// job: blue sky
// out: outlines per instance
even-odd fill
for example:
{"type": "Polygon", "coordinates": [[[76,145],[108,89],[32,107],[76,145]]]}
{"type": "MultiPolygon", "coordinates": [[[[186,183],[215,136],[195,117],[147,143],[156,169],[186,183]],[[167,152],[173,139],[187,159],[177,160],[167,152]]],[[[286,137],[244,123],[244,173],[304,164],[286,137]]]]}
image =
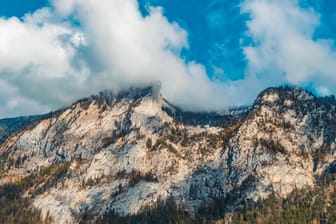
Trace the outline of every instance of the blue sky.
{"type": "Polygon", "coordinates": [[[48,4],[48,0],[23,0],[25,1],[19,0],[0,0],[0,15],[3,16],[9,17],[13,16],[17,16],[21,17],[22,16],[28,12],[32,12],[48,4]]]}
{"type": "Polygon", "coordinates": [[[105,89],[119,90],[134,85],[144,85],[157,81],[161,81],[163,97],[188,110],[222,110],[231,106],[252,103],[257,94],[266,87],[287,84],[301,86],[321,95],[336,94],[336,3],[332,0],[282,0],[184,0],[103,0],[95,2],[84,0],[14,0],[10,1],[0,0],[0,101],[0,117],[47,112],[66,105],[77,99],[105,89]]]}
{"type": "MultiPolygon", "coordinates": [[[[214,67],[223,69],[226,73],[222,79],[229,79],[234,80],[243,78],[244,76],[247,64],[242,47],[253,44],[253,42],[248,35],[246,35],[247,30],[246,23],[250,18],[248,13],[242,13],[240,6],[243,0],[191,0],[187,1],[171,0],[140,0],[140,8],[145,15],[147,5],[160,6],[164,8],[164,13],[169,19],[179,22],[184,29],[188,30],[190,47],[186,53],[186,57],[190,60],[195,60],[205,65],[210,76],[214,74],[214,67]]],[[[318,1],[312,0],[301,0],[299,4],[302,8],[309,10],[314,10],[320,16],[321,22],[314,32],[314,38],[318,40],[319,38],[336,40],[336,2],[333,0],[322,0],[318,1]]]]}
{"type": "MultiPolygon", "coordinates": [[[[149,5],[154,6],[159,6],[164,8],[164,13],[169,20],[178,22],[180,26],[187,30],[189,34],[189,42],[190,48],[182,53],[187,60],[194,60],[205,65],[209,76],[214,76],[221,79],[239,79],[243,77],[245,71],[246,63],[241,47],[242,38],[248,42],[248,38],[243,36],[246,29],[245,21],[249,18],[246,14],[241,15],[239,5],[241,0],[219,0],[215,1],[201,0],[182,1],[176,0],[140,0],[138,5],[144,17],[147,13],[146,7],[149,5]],[[216,74],[215,67],[227,71],[227,75],[216,74]]],[[[21,17],[28,12],[33,12],[42,7],[50,5],[47,0],[10,0],[1,0],[0,15],[8,17],[14,16],[21,17]]]]}
{"type": "Polygon", "coordinates": [[[184,56],[189,60],[194,60],[206,65],[207,71],[210,76],[216,76],[216,78],[236,80],[243,77],[245,72],[246,61],[241,48],[243,42],[248,42],[248,37],[243,36],[246,29],[245,23],[248,18],[248,14],[241,14],[239,5],[241,0],[225,0],[209,1],[205,0],[193,1],[163,0],[142,0],[140,6],[145,15],[145,9],[146,5],[160,6],[164,8],[164,13],[171,21],[176,21],[184,28],[188,31],[190,48],[186,51],[184,56]],[[226,71],[226,75],[216,74],[215,67],[226,71]]]}

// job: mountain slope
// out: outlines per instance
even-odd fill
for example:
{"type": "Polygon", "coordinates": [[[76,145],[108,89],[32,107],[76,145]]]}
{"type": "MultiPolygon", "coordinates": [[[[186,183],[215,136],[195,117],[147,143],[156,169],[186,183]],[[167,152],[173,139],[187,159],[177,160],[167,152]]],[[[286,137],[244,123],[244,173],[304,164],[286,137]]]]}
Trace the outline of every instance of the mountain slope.
{"type": "Polygon", "coordinates": [[[192,113],[184,112],[170,104],[161,97],[158,86],[141,89],[134,89],[114,95],[110,91],[75,102],[72,106],[50,116],[41,118],[38,122],[16,133],[1,145],[0,151],[2,156],[0,184],[4,186],[14,182],[33,179],[22,187],[18,197],[29,198],[32,207],[41,211],[42,217],[50,217],[57,223],[77,223],[88,219],[93,221],[110,211],[120,216],[137,213],[146,206],[151,206],[160,200],[171,198],[193,216],[198,213],[202,207],[209,207],[218,199],[222,199],[222,217],[239,208],[244,204],[256,202],[273,194],[284,197],[297,188],[314,187],[316,178],[324,173],[335,162],[336,114],[336,105],[332,98],[317,98],[307,91],[296,88],[269,88],[260,94],[251,108],[245,108],[225,114],[213,113],[192,113]]]}
{"type": "Polygon", "coordinates": [[[38,115],[36,116],[28,116],[24,117],[10,118],[0,119],[0,144],[4,143],[6,139],[16,132],[17,132],[23,129],[31,124],[35,121],[37,121],[43,117],[38,115]]]}

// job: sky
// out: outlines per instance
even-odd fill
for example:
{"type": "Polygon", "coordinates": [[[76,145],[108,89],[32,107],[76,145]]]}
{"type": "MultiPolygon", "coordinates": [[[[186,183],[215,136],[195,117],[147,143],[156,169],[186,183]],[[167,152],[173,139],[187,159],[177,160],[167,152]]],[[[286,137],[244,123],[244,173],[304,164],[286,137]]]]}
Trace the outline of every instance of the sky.
{"type": "Polygon", "coordinates": [[[201,111],[219,111],[234,106],[251,104],[259,92],[270,86],[291,85],[306,88],[318,95],[336,94],[336,2],[332,0],[205,0],[73,0],[0,0],[0,117],[10,117],[24,115],[45,113],[68,105],[76,100],[104,90],[119,91],[134,86],[145,86],[160,81],[163,96],[174,104],[186,110],[201,111]]]}

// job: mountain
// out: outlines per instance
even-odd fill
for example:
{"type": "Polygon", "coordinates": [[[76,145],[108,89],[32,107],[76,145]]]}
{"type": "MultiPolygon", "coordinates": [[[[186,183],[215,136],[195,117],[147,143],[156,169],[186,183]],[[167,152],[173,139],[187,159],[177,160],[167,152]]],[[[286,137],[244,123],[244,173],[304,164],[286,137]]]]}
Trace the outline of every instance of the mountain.
{"type": "Polygon", "coordinates": [[[22,123],[16,131],[4,137],[5,141],[0,147],[0,205],[5,208],[0,211],[0,222],[18,223],[18,217],[37,217],[33,221],[38,222],[40,216],[47,221],[59,223],[134,223],[135,217],[138,223],[165,223],[171,216],[175,218],[173,223],[196,223],[235,222],[236,215],[250,205],[254,205],[270,197],[286,198],[296,191],[302,189],[314,189],[320,177],[336,171],[336,105],[334,97],[319,98],[304,89],[287,87],[269,88],[260,93],[252,106],[239,108],[222,113],[197,113],[185,112],[162,98],[159,86],[153,86],[146,88],[136,88],[116,94],[107,91],[78,101],[69,107],[22,123]],[[143,214],[152,214],[150,220],[157,220],[150,222],[143,214]],[[209,212],[215,211],[216,215],[208,216],[209,212]]]}
{"type": "Polygon", "coordinates": [[[27,116],[23,117],[11,118],[0,119],[0,144],[4,143],[5,140],[10,136],[16,132],[17,132],[23,129],[34,122],[39,120],[43,117],[38,115],[39,116],[27,116]]]}

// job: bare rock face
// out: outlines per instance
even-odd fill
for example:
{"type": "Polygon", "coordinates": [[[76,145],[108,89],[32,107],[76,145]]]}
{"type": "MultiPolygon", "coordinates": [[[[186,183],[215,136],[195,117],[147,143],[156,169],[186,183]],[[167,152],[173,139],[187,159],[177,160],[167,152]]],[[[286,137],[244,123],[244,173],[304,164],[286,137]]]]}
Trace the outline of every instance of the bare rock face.
{"type": "Polygon", "coordinates": [[[183,203],[191,213],[216,198],[231,198],[230,203],[225,205],[228,212],[235,210],[243,202],[254,201],[267,197],[272,191],[284,197],[295,189],[314,186],[315,178],[322,173],[335,162],[336,116],[336,105],[332,98],[317,98],[308,92],[301,89],[291,88],[270,88],[260,94],[251,108],[244,108],[226,113],[191,113],[185,112],[171,105],[161,97],[159,86],[135,89],[117,94],[106,92],[78,101],[70,107],[44,117],[8,138],[1,146],[1,185],[19,180],[29,175],[38,174],[49,168],[52,174],[57,164],[67,164],[65,175],[56,175],[49,181],[41,181],[26,192],[24,197],[32,197],[32,206],[41,210],[43,217],[51,216],[56,223],[77,223],[85,216],[98,217],[108,211],[113,210],[120,215],[133,214],[144,206],[153,204],[156,200],[172,197],[179,203],[183,203]]]}

